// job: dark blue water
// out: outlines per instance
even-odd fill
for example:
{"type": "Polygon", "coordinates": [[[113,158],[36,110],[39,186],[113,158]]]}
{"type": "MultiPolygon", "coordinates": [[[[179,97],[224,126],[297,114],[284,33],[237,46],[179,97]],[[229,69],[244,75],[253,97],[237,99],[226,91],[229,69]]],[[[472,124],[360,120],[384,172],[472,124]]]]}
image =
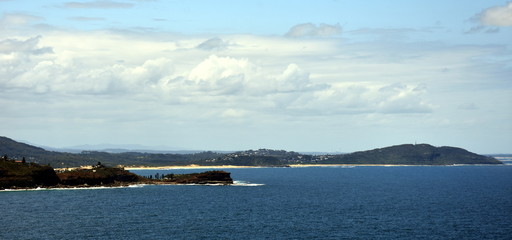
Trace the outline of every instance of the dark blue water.
{"type": "MultiPolygon", "coordinates": [[[[366,167],[344,168],[286,168],[230,169],[233,179],[263,185],[221,186],[148,186],[133,188],[0,192],[0,239],[512,239],[512,166],[460,166],[456,167],[366,167]]],[[[197,172],[198,170],[160,171],[133,171],[140,174],[197,172]]]]}

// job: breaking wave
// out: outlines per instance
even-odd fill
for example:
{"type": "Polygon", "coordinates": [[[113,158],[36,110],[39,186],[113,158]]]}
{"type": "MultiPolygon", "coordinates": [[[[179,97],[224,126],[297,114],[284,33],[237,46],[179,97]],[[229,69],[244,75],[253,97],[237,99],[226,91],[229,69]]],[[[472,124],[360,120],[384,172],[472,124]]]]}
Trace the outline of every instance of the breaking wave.
{"type": "Polygon", "coordinates": [[[244,181],[233,181],[235,182],[231,185],[234,186],[246,186],[250,187],[261,186],[266,185],[264,184],[252,183],[244,181]]]}
{"type": "Polygon", "coordinates": [[[147,184],[133,184],[135,185],[121,186],[106,186],[86,187],[71,187],[57,188],[59,187],[53,188],[54,187],[49,188],[45,188],[39,187],[35,188],[23,189],[6,189],[0,190],[0,191],[7,192],[29,191],[50,191],[71,190],[96,190],[105,189],[126,188],[137,188],[145,186],[147,184]]]}

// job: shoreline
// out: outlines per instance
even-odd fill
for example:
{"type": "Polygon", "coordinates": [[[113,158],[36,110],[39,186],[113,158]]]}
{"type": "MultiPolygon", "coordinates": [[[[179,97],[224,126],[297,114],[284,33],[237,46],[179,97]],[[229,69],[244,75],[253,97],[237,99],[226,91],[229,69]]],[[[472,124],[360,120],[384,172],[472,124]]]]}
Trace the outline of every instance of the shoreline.
{"type": "Polygon", "coordinates": [[[391,164],[292,164],[284,166],[248,166],[226,165],[211,165],[213,166],[198,165],[192,164],[194,165],[174,165],[153,167],[149,166],[128,167],[124,167],[125,170],[162,170],[185,169],[223,169],[262,168],[295,168],[318,167],[338,167],[342,168],[361,167],[369,166],[384,167],[397,167],[420,166],[479,166],[496,165],[494,164],[465,164],[443,165],[425,165],[391,164]]]}

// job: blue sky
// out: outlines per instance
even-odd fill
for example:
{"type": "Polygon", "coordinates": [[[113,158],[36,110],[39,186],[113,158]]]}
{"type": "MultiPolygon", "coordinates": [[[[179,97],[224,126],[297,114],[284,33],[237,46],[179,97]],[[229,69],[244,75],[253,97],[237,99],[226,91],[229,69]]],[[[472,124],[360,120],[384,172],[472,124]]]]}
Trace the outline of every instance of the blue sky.
{"type": "Polygon", "coordinates": [[[512,152],[512,1],[198,1],[129,0],[107,1],[48,1],[0,0],[0,134],[11,138],[54,147],[88,144],[137,144],[159,148],[217,150],[239,150],[265,148],[305,151],[349,152],[405,143],[421,142],[461,147],[480,153],[512,152]]]}

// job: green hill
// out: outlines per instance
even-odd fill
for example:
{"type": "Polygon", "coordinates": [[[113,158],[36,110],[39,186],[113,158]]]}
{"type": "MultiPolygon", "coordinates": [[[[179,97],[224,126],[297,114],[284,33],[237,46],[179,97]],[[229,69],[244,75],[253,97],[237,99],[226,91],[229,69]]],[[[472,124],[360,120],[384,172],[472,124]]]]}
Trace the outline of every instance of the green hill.
{"type": "Polygon", "coordinates": [[[21,188],[43,186],[41,187],[49,186],[57,185],[60,181],[59,177],[55,173],[54,169],[49,166],[44,166],[32,163],[16,162],[12,160],[1,157],[0,160],[0,189],[17,187],[21,188]]]}
{"type": "Polygon", "coordinates": [[[356,152],[342,155],[335,155],[324,161],[321,163],[350,164],[380,164],[403,165],[442,165],[465,164],[502,164],[501,162],[493,158],[473,153],[461,148],[442,146],[444,147],[436,147],[426,144],[405,144],[365,151],[356,152]]]}
{"type": "Polygon", "coordinates": [[[407,144],[345,154],[335,154],[313,155],[281,150],[272,150],[266,149],[252,150],[229,153],[206,152],[185,154],[127,152],[121,153],[111,153],[95,151],[84,151],[80,153],[67,153],[48,151],[4,137],[0,137],[0,156],[6,155],[11,159],[21,160],[23,157],[28,162],[43,164],[49,164],[54,167],[74,167],[88,165],[93,165],[98,162],[113,166],[121,165],[126,166],[151,166],[186,165],[194,164],[199,165],[274,166],[284,166],[294,164],[380,164],[403,165],[442,165],[465,164],[503,164],[494,158],[476,154],[460,148],[452,147],[436,147],[426,144],[407,144]]]}
{"type": "Polygon", "coordinates": [[[96,151],[84,151],[80,153],[70,153],[50,151],[15,141],[6,137],[0,137],[0,156],[6,155],[11,159],[21,160],[23,157],[28,162],[32,162],[40,164],[49,164],[54,167],[60,168],[65,167],[89,166],[101,162],[107,165],[113,166],[120,165],[128,166],[137,165],[152,166],[175,165],[181,165],[198,164],[205,159],[216,158],[225,154],[210,152],[206,152],[186,154],[167,154],[155,153],[135,152],[111,153],[96,151]]]}

